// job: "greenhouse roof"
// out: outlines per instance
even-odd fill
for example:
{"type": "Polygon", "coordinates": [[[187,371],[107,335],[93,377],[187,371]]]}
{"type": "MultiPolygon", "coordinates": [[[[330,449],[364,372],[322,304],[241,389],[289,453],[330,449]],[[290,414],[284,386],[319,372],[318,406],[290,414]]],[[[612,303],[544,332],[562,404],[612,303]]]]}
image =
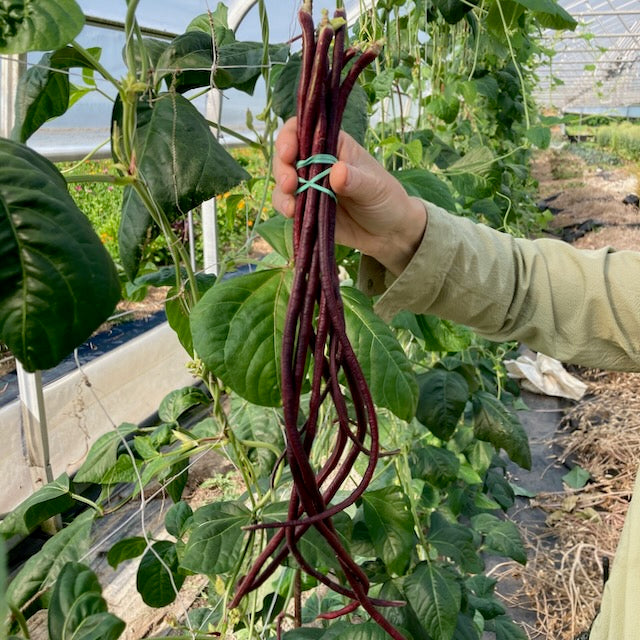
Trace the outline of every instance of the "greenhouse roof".
{"type": "Polygon", "coordinates": [[[539,71],[540,82],[535,94],[539,102],[571,112],[603,112],[640,117],[640,2],[636,0],[560,0],[560,4],[578,21],[578,27],[573,31],[557,32],[549,31],[544,34],[544,43],[552,52],[539,71]]]}

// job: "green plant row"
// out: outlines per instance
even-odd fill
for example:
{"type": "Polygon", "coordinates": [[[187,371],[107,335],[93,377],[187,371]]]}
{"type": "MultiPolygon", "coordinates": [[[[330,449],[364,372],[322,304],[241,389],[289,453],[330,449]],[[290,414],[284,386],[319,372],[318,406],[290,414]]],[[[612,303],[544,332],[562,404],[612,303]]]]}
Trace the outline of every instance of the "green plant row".
{"type": "Polygon", "coordinates": [[[640,125],[629,122],[624,122],[598,127],[595,131],[595,140],[599,146],[606,148],[634,162],[640,160],[640,125]]]}

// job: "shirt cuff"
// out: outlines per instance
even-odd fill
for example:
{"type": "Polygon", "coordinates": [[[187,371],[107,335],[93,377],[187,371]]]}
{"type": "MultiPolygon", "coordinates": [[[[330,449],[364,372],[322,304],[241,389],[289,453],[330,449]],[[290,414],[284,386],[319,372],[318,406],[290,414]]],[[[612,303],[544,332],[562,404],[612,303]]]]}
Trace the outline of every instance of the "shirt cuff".
{"type": "Polygon", "coordinates": [[[420,245],[404,271],[396,278],[378,262],[369,256],[362,255],[358,279],[358,287],[368,296],[380,296],[374,307],[377,314],[388,323],[399,311],[408,310],[418,313],[425,313],[440,291],[455,253],[454,229],[457,218],[443,209],[423,200],[428,216],[427,225],[420,245]]]}

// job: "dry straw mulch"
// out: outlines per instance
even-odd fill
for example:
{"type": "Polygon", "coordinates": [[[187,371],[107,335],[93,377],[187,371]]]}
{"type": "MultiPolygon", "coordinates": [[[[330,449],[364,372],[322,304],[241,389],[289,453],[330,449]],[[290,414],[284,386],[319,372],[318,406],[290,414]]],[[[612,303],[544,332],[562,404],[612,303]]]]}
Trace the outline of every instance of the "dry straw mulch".
{"type": "Polygon", "coordinates": [[[529,561],[525,568],[508,562],[497,569],[501,577],[513,577],[521,586],[507,604],[535,611],[536,624],[525,629],[531,640],[572,640],[581,632],[588,630],[599,606],[607,566],[613,558],[628,507],[640,458],[640,374],[625,374],[594,372],[583,372],[581,377],[590,384],[589,394],[565,415],[559,441],[566,459],[590,472],[592,478],[583,489],[573,490],[567,487],[565,492],[538,494],[529,506],[541,508],[547,517],[543,527],[522,531],[529,548],[529,561]]]}

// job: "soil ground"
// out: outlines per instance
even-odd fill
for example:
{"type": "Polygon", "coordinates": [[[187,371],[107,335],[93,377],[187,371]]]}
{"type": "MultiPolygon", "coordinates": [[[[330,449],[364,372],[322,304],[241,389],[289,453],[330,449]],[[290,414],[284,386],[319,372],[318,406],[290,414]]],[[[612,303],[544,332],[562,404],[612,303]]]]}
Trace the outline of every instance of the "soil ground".
{"type": "MultiPolygon", "coordinates": [[[[503,596],[513,616],[524,628],[530,640],[572,640],[588,630],[599,606],[604,579],[613,557],[629,502],[640,459],[640,375],[632,373],[615,373],[567,368],[589,385],[587,393],[579,402],[565,401],[528,394],[525,398],[530,410],[520,415],[530,438],[534,462],[532,473],[512,469],[514,482],[535,494],[531,499],[519,498],[519,505],[512,517],[520,526],[529,549],[529,561],[525,567],[511,563],[497,564],[492,571],[501,580],[503,596]],[[590,473],[590,479],[582,489],[571,489],[563,481],[563,475],[577,464],[590,473]]],[[[634,165],[614,166],[584,161],[575,146],[539,153],[533,165],[533,175],[539,182],[539,197],[554,213],[549,230],[582,249],[596,249],[608,246],[616,250],[640,250],[640,209],[635,205],[623,204],[623,198],[638,191],[638,170],[634,165]]]]}

